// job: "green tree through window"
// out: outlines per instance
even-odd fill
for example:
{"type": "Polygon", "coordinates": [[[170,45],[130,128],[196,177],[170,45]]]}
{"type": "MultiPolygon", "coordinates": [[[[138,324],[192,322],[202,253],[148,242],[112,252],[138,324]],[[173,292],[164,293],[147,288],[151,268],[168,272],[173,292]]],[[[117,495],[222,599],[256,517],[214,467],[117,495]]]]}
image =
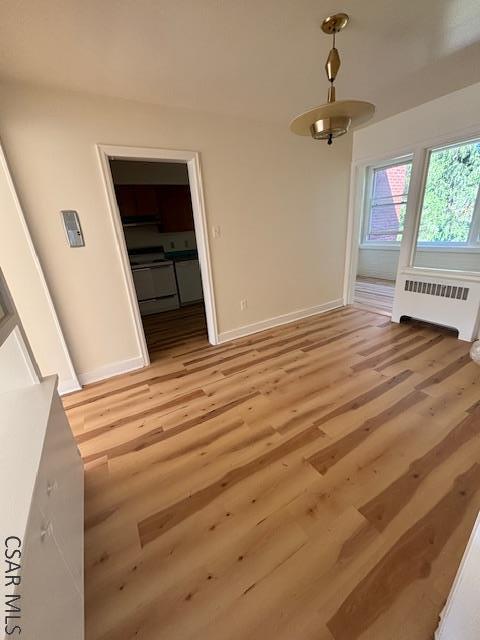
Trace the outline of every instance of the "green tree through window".
{"type": "MultiPolygon", "coordinates": [[[[421,215],[420,226],[418,238],[418,242],[447,243],[466,243],[472,240],[470,231],[473,222],[480,181],[480,141],[434,150],[430,155],[427,177],[421,215]]],[[[477,242],[477,238],[472,239],[477,242]]]]}

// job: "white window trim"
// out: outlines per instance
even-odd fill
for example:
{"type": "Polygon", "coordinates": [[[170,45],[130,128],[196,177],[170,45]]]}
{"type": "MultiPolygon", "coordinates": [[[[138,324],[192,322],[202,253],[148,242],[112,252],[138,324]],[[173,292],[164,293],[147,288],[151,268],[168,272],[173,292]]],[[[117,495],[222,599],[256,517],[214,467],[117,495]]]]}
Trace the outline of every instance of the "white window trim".
{"type": "MultiPolygon", "coordinates": [[[[369,224],[371,213],[373,178],[375,170],[413,162],[413,155],[407,155],[371,165],[366,167],[365,199],[363,207],[360,249],[376,249],[383,250],[387,249],[398,250],[401,245],[401,240],[394,240],[390,241],[366,239],[369,232],[369,224]]],[[[468,240],[464,243],[460,242],[416,242],[416,247],[423,251],[468,252],[475,253],[480,250],[480,189],[479,187],[470,227],[468,240]]],[[[418,235],[419,228],[431,155],[433,151],[460,146],[478,141],[478,137],[428,147],[424,170],[424,179],[422,183],[419,205],[418,227],[416,233],[418,235]]],[[[397,233],[403,238],[404,229],[397,233]]],[[[407,205],[410,195],[410,187],[407,196],[407,205]]]]}
{"type": "MultiPolygon", "coordinates": [[[[413,154],[398,157],[368,166],[366,170],[365,197],[363,205],[363,210],[360,248],[374,248],[383,249],[387,248],[396,249],[400,247],[402,241],[394,240],[390,241],[380,240],[371,240],[367,239],[368,232],[371,213],[373,180],[375,170],[397,166],[409,163],[411,164],[413,160],[413,154]]],[[[396,234],[403,237],[403,230],[396,234]]],[[[407,194],[407,202],[408,200],[408,192],[407,194]]]]}

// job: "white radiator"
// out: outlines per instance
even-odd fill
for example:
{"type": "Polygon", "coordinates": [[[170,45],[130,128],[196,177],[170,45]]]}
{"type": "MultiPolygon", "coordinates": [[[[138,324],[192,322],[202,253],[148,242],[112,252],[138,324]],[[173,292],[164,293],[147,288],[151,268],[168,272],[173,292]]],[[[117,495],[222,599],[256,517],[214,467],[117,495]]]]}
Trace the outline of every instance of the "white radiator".
{"type": "Polygon", "coordinates": [[[480,282],[458,279],[426,276],[422,275],[418,277],[405,273],[400,273],[397,279],[392,316],[393,322],[400,322],[401,318],[406,316],[448,327],[458,330],[459,338],[468,341],[472,341],[477,338],[479,326],[480,292],[480,282]]]}

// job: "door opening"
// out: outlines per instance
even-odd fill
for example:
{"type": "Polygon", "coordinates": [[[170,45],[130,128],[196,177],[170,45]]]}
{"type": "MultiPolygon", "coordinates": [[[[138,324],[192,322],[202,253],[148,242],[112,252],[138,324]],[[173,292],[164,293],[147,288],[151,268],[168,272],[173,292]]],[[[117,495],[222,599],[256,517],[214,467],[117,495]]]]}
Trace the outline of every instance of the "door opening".
{"type": "Polygon", "coordinates": [[[187,163],[109,159],[118,208],[120,213],[139,308],[148,349],[151,360],[167,349],[207,339],[207,333],[203,292],[197,248],[187,163]]]}
{"type": "Polygon", "coordinates": [[[110,207],[110,211],[139,348],[139,355],[145,366],[164,355],[166,350],[201,348],[206,343],[217,344],[218,338],[207,231],[198,154],[194,152],[105,146],[99,144],[98,149],[110,207]]]}
{"type": "Polygon", "coordinates": [[[395,160],[366,169],[365,192],[362,221],[359,237],[358,257],[353,295],[353,305],[390,316],[392,316],[393,305],[400,250],[404,226],[412,163],[412,159],[395,160]]]}

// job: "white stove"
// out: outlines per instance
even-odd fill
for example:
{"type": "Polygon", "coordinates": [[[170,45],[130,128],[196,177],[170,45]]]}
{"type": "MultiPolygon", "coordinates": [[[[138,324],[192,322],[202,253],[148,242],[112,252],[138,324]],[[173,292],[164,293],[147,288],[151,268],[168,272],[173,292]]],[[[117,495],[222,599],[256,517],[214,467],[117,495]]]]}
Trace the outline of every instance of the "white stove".
{"type": "Polygon", "coordinates": [[[180,306],[173,261],[166,259],[163,252],[154,251],[150,252],[132,253],[129,257],[141,315],[147,315],[177,308],[180,306]]]}

